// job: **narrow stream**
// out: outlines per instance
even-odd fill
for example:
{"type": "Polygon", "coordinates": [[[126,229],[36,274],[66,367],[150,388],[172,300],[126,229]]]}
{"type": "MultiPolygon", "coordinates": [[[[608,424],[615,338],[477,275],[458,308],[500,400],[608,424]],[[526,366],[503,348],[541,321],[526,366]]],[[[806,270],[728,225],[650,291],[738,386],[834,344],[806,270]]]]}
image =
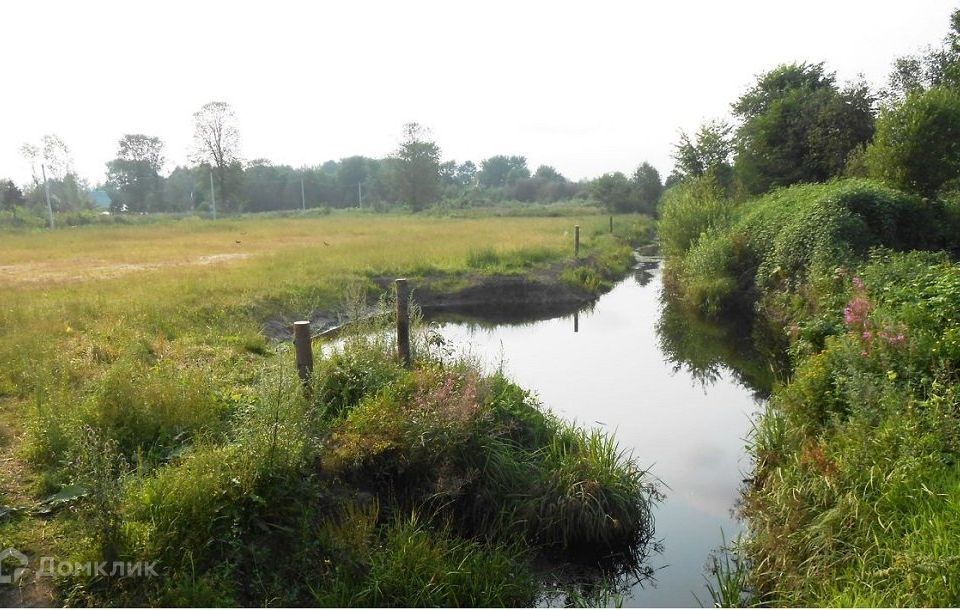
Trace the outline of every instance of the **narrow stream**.
{"type": "Polygon", "coordinates": [[[758,405],[751,390],[738,383],[730,372],[723,369],[708,385],[683,368],[677,371],[661,348],[656,326],[661,312],[661,276],[658,268],[625,279],[586,312],[528,323],[439,322],[441,335],[458,351],[471,355],[493,370],[501,364],[515,382],[535,392],[544,404],[558,414],[583,425],[605,427],[664,483],[665,500],[656,508],[655,538],[662,544],[662,551],[651,555],[647,561],[655,571],[653,581],[634,586],[622,600],[625,606],[709,606],[711,602],[706,586],[708,556],[721,545],[722,535],[732,540],[741,528],[732,515],[743,477],[751,470],[744,443],[758,405]]]}

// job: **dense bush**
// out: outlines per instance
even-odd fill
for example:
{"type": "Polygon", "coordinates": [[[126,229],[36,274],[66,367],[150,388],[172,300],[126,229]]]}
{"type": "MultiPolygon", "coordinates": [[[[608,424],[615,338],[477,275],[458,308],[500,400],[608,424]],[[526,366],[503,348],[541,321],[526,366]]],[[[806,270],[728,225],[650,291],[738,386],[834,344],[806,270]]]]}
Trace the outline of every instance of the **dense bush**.
{"type": "Polygon", "coordinates": [[[779,190],[742,206],[739,219],[727,228],[717,228],[701,237],[689,250],[679,266],[684,296],[696,307],[715,314],[729,306],[749,304],[759,296],[783,288],[796,289],[813,275],[829,273],[838,266],[855,264],[865,256],[871,247],[884,246],[899,250],[939,246],[943,244],[941,207],[921,202],[919,198],[886,188],[870,181],[853,179],[814,185],[801,185],[779,190]]]}
{"type": "Polygon", "coordinates": [[[698,241],[703,233],[712,228],[724,228],[732,222],[735,205],[727,200],[721,187],[710,177],[698,179],[691,178],[672,187],[664,193],[660,205],[658,231],[663,252],[669,257],[683,254],[698,241]]]}
{"type": "MultiPolygon", "coordinates": [[[[746,513],[751,525],[750,549],[758,564],[754,579],[773,605],[850,606],[955,604],[960,597],[960,571],[952,558],[960,555],[960,540],[955,511],[960,479],[960,417],[957,410],[960,398],[956,377],[960,359],[960,267],[930,253],[897,254],[879,251],[857,274],[843,273],[841,307],[823,308],[818,316],[831,318],[836,332],[828,337],[821,352],[799,354],[794,379],[777,392],[754,437],[753,452],[758,461],[754,487],[747,495],[746,513]]],[[[814,317],[806,317],[802,324],[817,325],[814,317]]]]}
{"type": "Polygon", "coordinates": [[[871,174],[894,187],[932,197],[944,186],[956,186],[960,177],[960,90],[937,87],[926,91],[916,91],[910,94],[902,104],[884,111],[877,122],[877,130],[873,143],[868,147],[866,157],[867,166],[871,174]]]}

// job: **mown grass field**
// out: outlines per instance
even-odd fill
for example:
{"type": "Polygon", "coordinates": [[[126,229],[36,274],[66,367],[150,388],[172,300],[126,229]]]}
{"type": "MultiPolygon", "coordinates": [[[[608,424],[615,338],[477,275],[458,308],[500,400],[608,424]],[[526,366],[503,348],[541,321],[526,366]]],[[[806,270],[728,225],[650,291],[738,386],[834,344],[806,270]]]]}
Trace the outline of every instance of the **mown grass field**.
{"type": "MultiPolygon", "coordinates": [[[[497,598],[498,574],[528,555],[512,547],[479,548],[423,517],[370,515],[370,507],[332,503],[344,511],[343,528],[364,527],[370,555],[399,536],[413,537],[437,554],[441,572],[445,561],[476,561],[489,568],[493,584],[481,592],[421,598],[362,596],[368,577],[379,568],[365,563],[349,575],[318,575],[335,589],[270,586],[237,589],[238,574],[280,579],[279,573],[242,565],[250,528],[296,529],[318,506],[298,498],[296,512],[239,522],[280,498],[289,503],[292,481],[309,480],[321,455],[336,457],[344,477],[358,477],[359,457],[384,434],[381,417],[370,418],[370,400],[384,403],[386,411],[454,404],[468,413],[436,420],[462,435],[466,429],[488,444],[503,434],[501,426],[474,424],[491,417],[531,429],[526,449],[510,441],[494,452],[506,461],[513,451],[546,451],[544,471],[514,471],[515,478],[550,476],[583,452],[593,452],[608,481],[622,490],[641,482],[610,446],[549,420],[531,418],[536,409],[521,391],[504,404],[500,381],[483,381],[467,369],[453,378],[437,372],[406,376],[393,369],[383,351],[333,367],[324,404],[290,397],[292,355],[265,339],[261,324],[275,315],[300,316],[316,310],[336,311],[356,295],[375,296],[371,277],[396,275],[462,277],[469,274],[521,273],[572,258],[573,225],[582,225],[582,256],[600,261],[624,250],[624,239],[649,232],[650,222],[641,218],[617,218],[617,236],[607,235],[607,216],[461,219],[336,213],[328,216],[173,221],[141,225],[92,226],[46,232],[0,233],[0,460],[0,548],[15,547],[34,557],[132,559],[137,552],[163,556],[172,571],[192,573],[191,581],[145,589],[74,577],[34,582],[17,602],[216,604],[277,602],[276,591],[288,591],[285,603],[371,601],[379,603],[530,602],[530,587],[497,598]],[[315,447],[337,430],[351,430],[352,445],[315,447]],[[78,486],[84,497],[51,504],[44,499],[78,486]],[[350,420],[354,407],[370,421],[350,420]],[[225,531],[214,525],[233,518],[225,531]]],[[[564,518],[543,515],[543,526],[523,517],[543,539],[564,540],[564,518]]],[[[341,540],[328,522],[324,531],[300,535],[311,540],[341,540]]],[[[329,480],[308,489],[330,505],[329,480]]],[[[482,527],[503,530],[508,520],[484,515],[482,527]]],[[[402,453],[408,433],[395,430],[391,441],[402,453]]],[[[329,543],[314,559],[349,544],[329,543]]],[[[543,493],[566,493],[544,483],[543,493]]]]}

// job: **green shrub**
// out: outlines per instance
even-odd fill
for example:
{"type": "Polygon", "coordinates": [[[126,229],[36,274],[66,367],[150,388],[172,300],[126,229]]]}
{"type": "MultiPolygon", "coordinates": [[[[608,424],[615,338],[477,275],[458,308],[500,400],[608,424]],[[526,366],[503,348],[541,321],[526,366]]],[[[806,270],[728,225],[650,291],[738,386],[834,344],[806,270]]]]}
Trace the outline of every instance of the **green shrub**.
{"type": "Polygon", "coordinates": [[[735,205],[726,198],[722,188],[709,178],[686,180],[666,191],[661,199],[658,229],[662,250],[666,256],[679,256],[689,250],[700,238],[702,234],[710,229],[723,229],[730,225],[734,217],[735,205]]]}
{"type": "Polygon", "coordinates": [[[873,143],[867,148],[866,161],[871,175],[895,187],[931,197],[950,181],[955,182],[960,174],[960,149],[955,145],[960,136],[960,91],[945,87],[935,87],[926,91],[912,92],[901,105],[883,111],[878,119],[873,143]]]}
{"type": "Polygon", "coordinates": [[[882,246],[902,250],[935,246],[941,244],[940,209],[914,197],[862,179],[851,179],[815,185],[801,185],[779,190],[745,205],[741,217],[731,228],[710,231],[690,249],[682,260],[682,287],[690,301],[703,310],[715,315],[725,302],[741,306],[783,287],[796,289],[817,274],[828,274],[838,267],[854,265],[865,257],[871,247],[882,246]]]}

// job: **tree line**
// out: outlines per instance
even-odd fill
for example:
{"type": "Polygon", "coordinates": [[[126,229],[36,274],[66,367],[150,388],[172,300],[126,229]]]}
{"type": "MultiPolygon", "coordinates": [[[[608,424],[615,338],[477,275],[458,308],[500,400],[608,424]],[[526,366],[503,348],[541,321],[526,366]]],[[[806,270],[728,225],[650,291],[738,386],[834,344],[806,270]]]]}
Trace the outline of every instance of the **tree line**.
{"type": "Polygon", "coordinates": [[[840,177],[871,177],[899,189],[935,199],[960,198],[960,9],[951,15],[949,31],[942,43],[921,53],[897,58],[885,86],[873,91],[862,79],[842,85],[823,63],[796,63],[781,65],[759,76],[755,84],[730,106],[735,123],[722,120],[706,121],[694,134],[682,133],[674,148],[675,168],[666,181],[667,188],[681,185],[681,189],[712,189],[738,201],[793,184],[821,182],[840,177]]]}
{"type": "Polygon", "coordinates": [[[10,180],[0,180],[0,207],[15,216],[19,208],[38,214],[45,210],[44,179],[52,194],[52,207],[59,212],[92,209],[91,190],[107,193],[112,213],[172,213],[210,212],[215,206],[219,212],[257,212],[321,207],[336,208],[364,207],[382,210],[404,207],[415,212],[443,201],[462,206],[492,204],[504,201],[551,203],[573,199],[592,199],[612,211],[654,213],[662,186],[657,170],[645,162],[629,180],[622,174],[609,174],[592,181],[572,181],[550,166],[541,165],[531,172],[524,155],[496,155],[478,162],[442,160],[442,151],[425,126],[414,122],[404,125],[398,149],[385,158],[352,156],[314,166],[294,168],[261,158],[245,160],[241,154],[239,123],[230,104],[214,100],[195,112],[191,164],[177,166],[168,174],[163,173],[166,162],[163,140],[146,134],[125,134],[118,140],[116,157],[106,163],[106,181],[92,188],[73,171],[69,147],[55,135],[45,136],[38,145],[26,144],[20,150],[32,169],[32,180],[21,188],[10,180]]]}

